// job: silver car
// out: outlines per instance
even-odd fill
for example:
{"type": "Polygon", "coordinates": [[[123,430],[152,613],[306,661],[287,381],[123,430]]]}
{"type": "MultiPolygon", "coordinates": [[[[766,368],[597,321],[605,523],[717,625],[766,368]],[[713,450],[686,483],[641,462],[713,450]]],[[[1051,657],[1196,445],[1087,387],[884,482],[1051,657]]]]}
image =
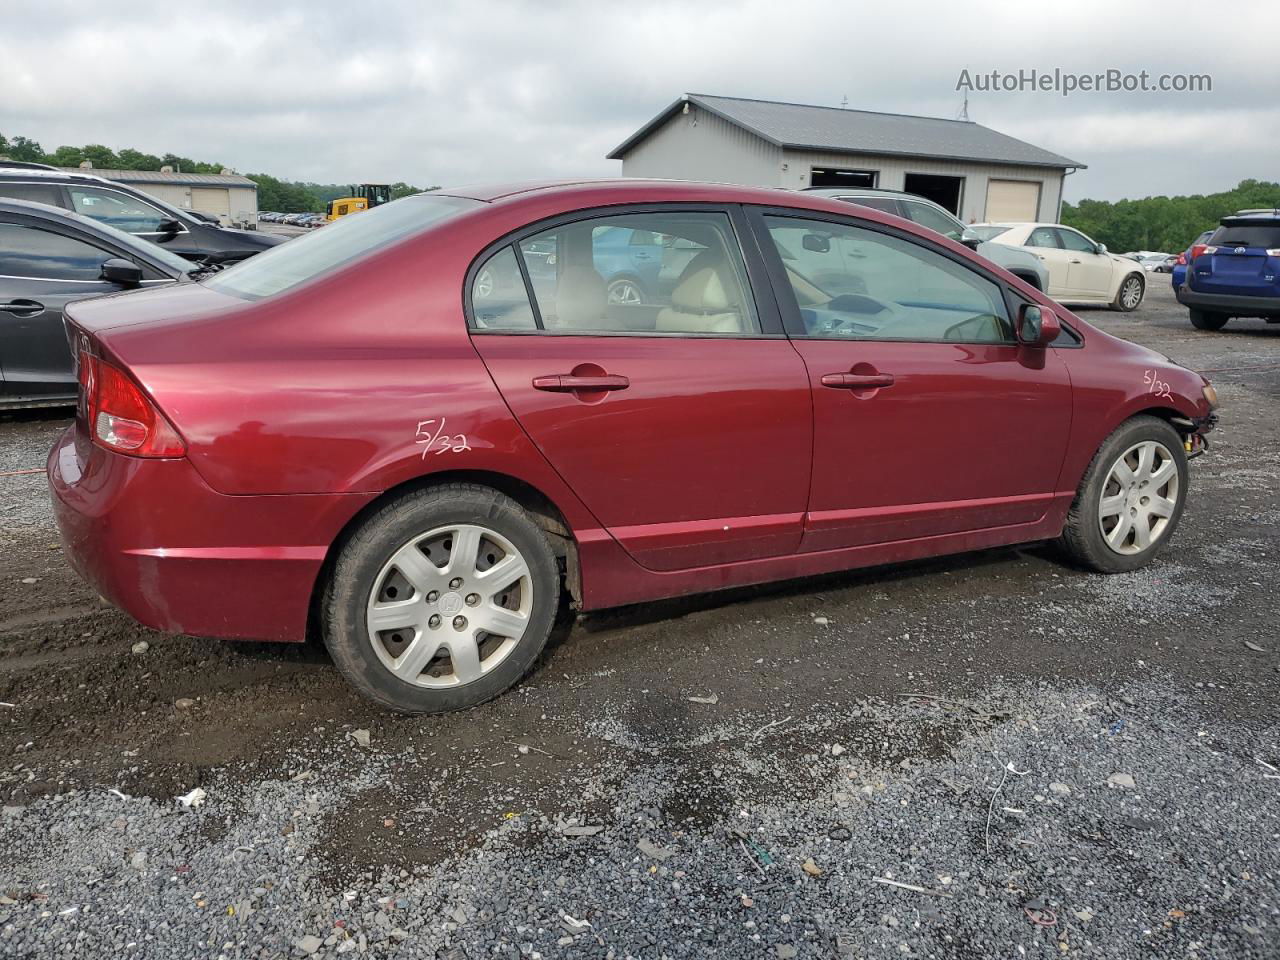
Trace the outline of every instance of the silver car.
{"type": "Polygon", "coordinates": [[[866,206],[907,219],[966,245],[984,257],[1041,291],[1047,291],[1049,283],[1048,271],[1034,254],[1005,245],[988,242],[951,213],[936,203],[918,195],[898,191],[863,188],[812,188],[805,191],[866,206]]]}

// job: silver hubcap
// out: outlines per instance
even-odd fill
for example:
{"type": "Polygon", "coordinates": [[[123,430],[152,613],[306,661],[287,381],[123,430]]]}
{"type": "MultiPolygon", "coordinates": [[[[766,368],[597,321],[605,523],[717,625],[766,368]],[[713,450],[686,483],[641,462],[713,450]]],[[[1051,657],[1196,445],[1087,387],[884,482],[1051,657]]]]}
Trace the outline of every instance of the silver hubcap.
{"type": "Polygon", "coordinates": [[[644,303],[639,290],[633,282],[626,280],[619,280],[610,285],[608,292],[608,299],[610,303],[635,305],[644,303]]]}
{"type": "Polygon", "coordinates": [[[462,524],[437,528],[410,541],[395,552],[379,573],[367,604],[367,631],[373,649],[384,666],[402,680],[423,687],[449,687],[470,683],[497,667],[515,648],[527,630],[533,602],[533,584],[528,565],[517,549],[503,536],[482,526],[462,524]]]}
{"type": "Polygon", "coordinates": [[[1137,306],[1141,298],[1142,286],[1140,281],[1136,278],[1131,277],[1125,283],[1122,295],[1122,302],[1125,307],[1131,309],[1137,306]]]}
{"type": "Polygon", "coordinates": [[[1143,441],[1128,449],[1112,466],[1103,487],[1099,503],[1099,525],[1103,536],[1110,549],[1121,555],[1141,554],[1164,535],[1178,503],[1180,492],[1180,481],[1176,462],[1167,447],[1157,441],[1143,441]]]}

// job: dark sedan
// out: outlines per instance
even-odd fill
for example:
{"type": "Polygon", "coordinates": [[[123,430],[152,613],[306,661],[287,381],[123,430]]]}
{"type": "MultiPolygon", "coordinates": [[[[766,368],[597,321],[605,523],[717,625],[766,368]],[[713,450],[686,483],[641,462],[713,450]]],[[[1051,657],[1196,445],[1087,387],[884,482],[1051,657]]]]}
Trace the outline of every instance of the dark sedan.
{"type": "Polygon", "coordinates": [[[100,222],[47,205],[18,200],[0,199],[0,409],[75,403],[77,385],[63,320],[63,308],[70,301],[182,281],[199,269],[196,264],[100,222]]]}

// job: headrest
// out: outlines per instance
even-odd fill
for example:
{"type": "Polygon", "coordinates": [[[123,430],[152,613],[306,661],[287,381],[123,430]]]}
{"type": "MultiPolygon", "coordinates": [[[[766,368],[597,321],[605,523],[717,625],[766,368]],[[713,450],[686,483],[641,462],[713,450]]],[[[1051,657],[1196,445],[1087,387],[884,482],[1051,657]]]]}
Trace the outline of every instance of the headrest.
{"type": "Polygon", "coordinates": [[[586,329],[599,328],[606,311],[606,284],[600,274],[591,267],[581,266],[568,266],[561,272],[556,292],[556,320],[551,326],[586,329]]]}
{"type": "Polygon", "coordinates": [[[672,305],[677,309],[695,313],[721,312],[738,308],[736,286],[728,272],[730,268],[712,251],[708,250],[699,254],[688,264],[671,296],[672,305]]]}

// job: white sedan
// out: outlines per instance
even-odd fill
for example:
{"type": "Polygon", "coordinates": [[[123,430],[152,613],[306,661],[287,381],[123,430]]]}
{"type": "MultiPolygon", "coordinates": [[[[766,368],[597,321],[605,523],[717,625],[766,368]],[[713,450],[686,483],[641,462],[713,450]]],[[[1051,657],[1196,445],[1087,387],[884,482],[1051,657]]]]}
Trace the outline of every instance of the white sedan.
{"type": "Polygon", "coordinates": [[[1050,223],[993,223],[975,225],[974,230],[985,240],[1005,245],[1026,247],[1042,261],[1049,274],[1049,286],[1045,293],[1063,304],[1107,305],[1116,310],[1132,311],[1140,305],[1145,293],[1146,279],[1142,264],[1130,259],[1108,253],[1106,247],[1072,228],[1050,223]]]}

